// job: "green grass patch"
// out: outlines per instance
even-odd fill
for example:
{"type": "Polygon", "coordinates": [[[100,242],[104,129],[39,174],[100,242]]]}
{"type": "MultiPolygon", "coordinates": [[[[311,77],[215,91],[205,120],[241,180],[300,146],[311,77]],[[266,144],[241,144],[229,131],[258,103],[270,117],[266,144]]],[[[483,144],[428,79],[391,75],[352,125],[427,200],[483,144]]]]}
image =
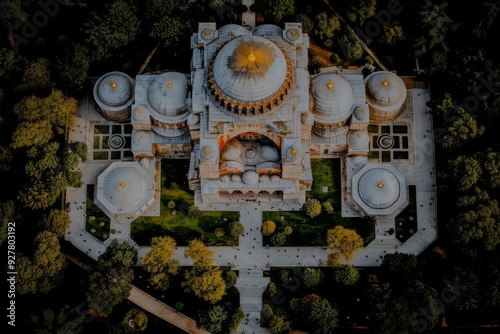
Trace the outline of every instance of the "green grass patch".
{"type": "Polygon", "coordinates": [[[340,159],[311,159],[311,163],[313,182],[311,190],[306,196],[311,197],[318,199],[321,202],[329,201],[335,207],[340,205],[340,159]]]}
{"type": "Polygon", "coordinates": [[[86,231],[98,239],[103,241],[109,238],[110,232],[110,218],[99,208],[95,205],[93,201],[94,189],[94,185],[87,185],[86,215],[86,231]]]}
{"type": "Polygon", "coordinates": [[[396,236],[398,240],[404,243],[415,233],[416,233],[418,228],[417,221],[416,193],[416,185],[409,185],[409,193],[410,201],[409,205],[398,214],[395,219],[396,231],[396,236]]]}
{"type": "Polygon", "coordinates": [[[149,245],[152,237],[157,236],[168,235],[175,239],[178,245],[188,245],[189,241],[195,239],[199,239],[208,245],[215,245],[228,246],[237,245],[239,240],[230,236],[227,232],[221,236],[215,236],[215,228],[226,228],[231,221],[239,220],[239,212],[211,211],[207,212],[203,211],[197,216],[191,218],[183,207],[183,203],[187,203],[191,205],[194,203],[194,194],[188,190],[188,186],[185,180],[185,175],[186,170],[182,168],[178,161],[170,160],[162,160],[162,173],[161,182],[162,186],[160,208],[160,216],[153,217],[145,216],[137,218],[132,224],[131,229],[131,238],[140,245],[149,245]],[[176,204],[172,209],[167,206],[170,200],[176,204]],[[172,188],[172,183],[177,185],[172,188]]]}

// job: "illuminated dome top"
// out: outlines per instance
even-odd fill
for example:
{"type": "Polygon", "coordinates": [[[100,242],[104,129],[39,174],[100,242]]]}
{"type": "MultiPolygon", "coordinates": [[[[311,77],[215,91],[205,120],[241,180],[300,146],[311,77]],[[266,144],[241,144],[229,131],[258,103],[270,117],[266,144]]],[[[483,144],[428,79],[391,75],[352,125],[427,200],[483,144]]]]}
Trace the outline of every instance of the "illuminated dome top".
{"type": "Polygon", "coordinates": [[[365,79],[366,93],[367,100],[369,105],[383,111],[392,111],[400,108],[403,104],[406,97],[406,88],[402,79],[394,73],[386,71],[379,71],[371,74],[365,79]]]}
{"type": "Polygon", "coordinates": [[[93,94],[98,105],[103,109],[109,111],[120,111],[130,106],[134,99],[134,82],[127,74],[116,71],[114,72],[110,72],[100,77],[94,86],[93,94]]]}
{"type": "Polygon", "coordinates": [[[386,169],[378,168],[367,170],[359,179],[358,187],[359,195],[363,202],[370,207],[376,209],[384,209],[389,207],[397,201],[400,195],[400,185],[398,180],[395,175],[386,169]]]}
{"type": "Polygon", "coordinates": [[[225,103],[243,108],[266,106],[287,93],[292,75],[290,61],[280,47],[264,37],[253,35],[237,37],[227,43],[215,54],[209,69],[209,85],[216,97],[225,103]]]}
{"type": "Polygon", "coordinates": [[[182,114],[188,109],[185,102],[187,95],[187,91],[188,85],[187,78],[184,74],[176,72],[166,72],[156,77],[149,85],[147,89],[147,95],[148,101],[155,111],[164,116],[177,116],[182,114]]]}
{"type": "Polygon", "coordinates": [[[312,81],[312,87],[311,91],[314,103],[314,107],[313,111],[315,115],[320,116],[326,123],[336,123],[346,120],[350,115],[351,108],[353,101],[354,92],[351,83],[346,79],[338,74],[330,73],[317,75],[312,81]]]}
{"type": "Polygon", "coordinates": [[[142,209],[145,205],[153,199],[153,177],[148,173],[144,169],[138,162],[115,162],[108,167],[104,172],[99,175],[98,179],[97,202],[104,206],[108,210],[113,213],[136,213],[142,209]]]}

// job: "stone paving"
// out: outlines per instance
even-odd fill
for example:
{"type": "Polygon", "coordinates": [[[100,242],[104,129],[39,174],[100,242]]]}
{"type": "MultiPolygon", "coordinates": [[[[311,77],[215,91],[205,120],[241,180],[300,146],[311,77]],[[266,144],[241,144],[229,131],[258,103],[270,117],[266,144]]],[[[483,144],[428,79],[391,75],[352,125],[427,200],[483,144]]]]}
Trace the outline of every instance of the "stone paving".
{"type": "MultiPolygon", "coordinates": [[[[245,227],[245,234],[239,238],[239,246],[231,247],[210,247],[215,253],[215,266],[230,266],[239,273],[237,287],[240,293],[240,301],[245,317],[237,333],[267,333],[259,324],[260,310],[262,306],[262,295],[269,281],[269,277],[264,277],[263,272],[273,267],[309,266],[314,267],[325,266],[327,256],[330,250],[325,247],[268,247],[262,244],[262,236],[260,232],[263,211],[271,210],[294,211],[301,207],[295,202],[257,204],[253,203],[208,204],[200,210],[209,210],[240,211],[240,220],[245,227]]],[[[431,116],[426,110],[425,104],[429,97],[425,89],[413,89],[413,109],[416,157],[416,164],[392,164],[406,178],[407,184],[416,184],[417,212],[417,232],[403,244],[387,232],[394,224],[394,219],[377,222],[375,228],[375,239],[366,247],[358,251],[349,263],[355,266],[362,267],[379,266],[385,254],[396,252],[420,253],[437,238],[436,219],[436,190],[432,120],[431,116]]],[[[112,226],[116,231],[103,243],[85,231],[86,184],[96,184],[97,176],[111,163],[91,161],[91,150],[89,150],[89,161],[78,165],[83,174],[84,187],[67,189],[67,201],[71,203],[72,208],[70,214],[72,223],[66,233],[66,239],[83,252],[96,260],[110,242],[115,239],[136,244],[130,238],[130,224],[112,220],[112,226]]],[[[85,119],[94,120],[102,117],[83,101],[74,127],[70,132],[71,140],[88,142],[90,149],[92,135],[85,119]]],[[[178,247],[175,254],[183,267],[192,265],[191,259],[184,256],[185,247],[178,247]]],[[[148,253],[150,247],[139,247],[139,259],[148,253]]],[[[159,211],[158,207],[153,206],[152,211],[159,211]]],[[[152,216],[160,212],[150,212],[152,216]]]]}

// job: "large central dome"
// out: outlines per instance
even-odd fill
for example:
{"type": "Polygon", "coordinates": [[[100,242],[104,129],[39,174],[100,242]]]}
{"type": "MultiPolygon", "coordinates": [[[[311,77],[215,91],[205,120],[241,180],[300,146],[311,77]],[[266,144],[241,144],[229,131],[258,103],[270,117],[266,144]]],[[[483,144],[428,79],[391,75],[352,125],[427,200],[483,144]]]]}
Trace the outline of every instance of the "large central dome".
{"type": "Polygon", "coordinates": [[[288,92],[292,74],[290,62],[281,48],[271,41],[263,37],[251,35],[238,37],[228,42],[215,54],[209,69],[209,85],[216,98],[226,105],[240,109],[248,109],[252,108],[262,110],[265,106],[271,109],[270,105],[280,103],[288,92]]]}

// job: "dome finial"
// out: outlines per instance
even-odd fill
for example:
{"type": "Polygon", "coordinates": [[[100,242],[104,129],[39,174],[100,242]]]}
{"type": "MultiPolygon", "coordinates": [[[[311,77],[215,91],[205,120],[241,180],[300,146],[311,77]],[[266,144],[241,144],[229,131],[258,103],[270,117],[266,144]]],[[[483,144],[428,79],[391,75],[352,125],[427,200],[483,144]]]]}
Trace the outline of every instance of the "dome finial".
{"type": "Polygon", "coordinates": [[[357,134],[357,137],[361,137],[362,135],[361,131],[360,133],[359,131],[357,134]]]}
{"type": "Polygon", "coordinates": [[[378,188],[383,188],[384,186],[384,185],[383,181],[380,181],[377,185],[378,188]]]}
{"type": "Polygon", "coordinates": [[[126,183],[125,182],[121,182],[120,185],[123,189],[124,188],[126,187],[126,183]]]}
{"type": "Polygon", "coordinates": [[[170,79],[169,78],[167,85],[168,88],[172,88],[173,86],[173,85],[170,79]]]}
{"type": "Polygon", "coordinates": [[[112,87],[113,89],[117,87],[117,83],[114,81],[112,81],[110,85],[111,85],[111,89],[112,87]]]}
{"type": "Polygon", "coordinates": [[[334,85],[332,80],[331,78],[327,85],[328,90],[329,89],[333,89],[334,85]]]}
{"type": "Polygon", "coordinates": [[[387,79],[385,79],[382,83],[383,86],[388,86],[389,83],[387,79]]]}
{"type": "Polygon", "coordinates": [[[251,46],[250,53],[248,56],[248,60],[253,62],[254,60],[255,62],[256,58],[253,52],[253,46],[251,46]]]}

